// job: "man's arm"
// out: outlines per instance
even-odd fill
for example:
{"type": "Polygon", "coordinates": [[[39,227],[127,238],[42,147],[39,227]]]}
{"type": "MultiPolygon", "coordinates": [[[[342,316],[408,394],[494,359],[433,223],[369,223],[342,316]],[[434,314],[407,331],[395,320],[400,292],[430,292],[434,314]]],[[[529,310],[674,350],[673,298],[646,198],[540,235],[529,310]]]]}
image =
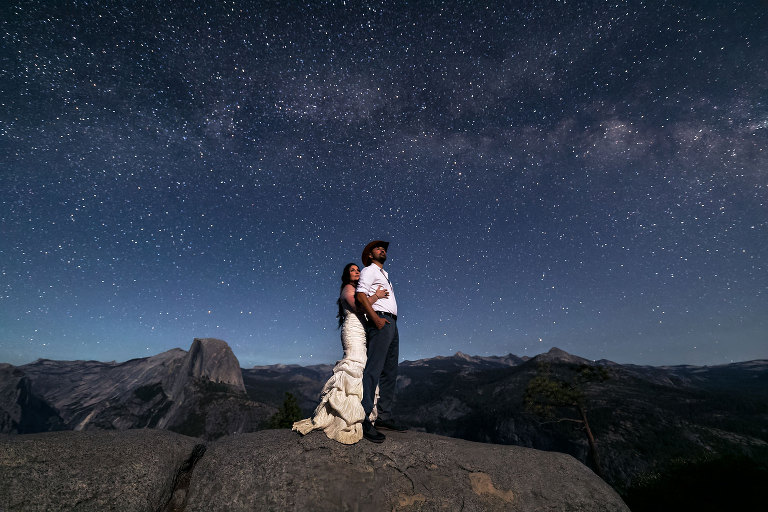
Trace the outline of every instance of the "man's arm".
{"type": "Polygon", "coordinates": [[[373,321],[377,329],[382,329],[389,321],[385,319],[378,316],[373,309],[367,295],[363,292],[356,292],[356,301],[358,305],[368,317],[370,319],[373,321]]]}

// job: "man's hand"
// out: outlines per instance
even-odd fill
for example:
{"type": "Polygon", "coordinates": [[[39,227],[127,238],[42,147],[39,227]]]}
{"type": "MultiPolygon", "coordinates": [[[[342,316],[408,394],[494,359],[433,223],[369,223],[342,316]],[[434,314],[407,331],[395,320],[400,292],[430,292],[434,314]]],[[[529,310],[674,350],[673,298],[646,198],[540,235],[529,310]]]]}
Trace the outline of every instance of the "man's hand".
{"type": "Polygon", "coordinates": [[[391,322],[381,317],[374,311],[366,294],[362,292],[356,292],[356,302],[369,319],[373,322],[377,329],[380,330],[387,324],[391,322]]]}
{"type": "Polygon", "coordinates": [[[383,329],[385,325],[390,323],[389,320],[388,320],[377,315],[373,315],[372,319],[377,329],[379,330],[383,329]]]}

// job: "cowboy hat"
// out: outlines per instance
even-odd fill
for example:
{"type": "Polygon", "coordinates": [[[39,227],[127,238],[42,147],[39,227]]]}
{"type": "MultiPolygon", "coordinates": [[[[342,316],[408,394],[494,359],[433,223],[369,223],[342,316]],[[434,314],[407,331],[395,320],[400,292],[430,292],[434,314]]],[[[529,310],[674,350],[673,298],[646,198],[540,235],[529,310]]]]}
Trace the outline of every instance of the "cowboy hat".
{"type": "Polygon", "coordinates": [[[384,241],[379,240],[375,240],[366,245],[362,253],[362,261],[364,266],[370,265],[372,260],[371,259],[370,254],[373,249],[377,247],[382,247],[386,250],[388,249],[389,243],[384,241]]]}

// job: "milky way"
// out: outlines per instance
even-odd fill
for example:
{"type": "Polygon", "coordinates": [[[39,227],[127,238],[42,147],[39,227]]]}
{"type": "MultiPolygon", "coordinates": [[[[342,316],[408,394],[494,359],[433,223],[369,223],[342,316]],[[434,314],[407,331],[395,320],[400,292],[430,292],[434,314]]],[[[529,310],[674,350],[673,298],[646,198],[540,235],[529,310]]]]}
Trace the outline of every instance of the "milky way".
{"type": "Polygon", "coordinates": [[[768,9],[764,2],[684,1],[399,2],[56,2],[11,1],[1,12],[0,80],[0,360],[19,365],[37,358],[123,360],[190,345],[194,336],[226,339],[243,365],[334,362],[341,354],[335,316],[340,271],[372,238],[391,241],[388,265],[398,299],[403,360],[456,353],[534,355],[555,346],[587,358],[639,364],[714,364],[768,357],[768,9]]]}

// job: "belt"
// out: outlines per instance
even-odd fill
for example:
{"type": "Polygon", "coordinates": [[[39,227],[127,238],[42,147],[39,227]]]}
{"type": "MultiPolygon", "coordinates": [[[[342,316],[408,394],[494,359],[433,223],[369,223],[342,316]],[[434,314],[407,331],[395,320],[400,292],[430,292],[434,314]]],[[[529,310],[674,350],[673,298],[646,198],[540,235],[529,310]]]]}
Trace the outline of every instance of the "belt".
{"type": "Polygon", "coordinates": [[[375,312],[381,317],[389,317],[393,319],[393,320],[397,320],[397,315],[392,314],[388,312],[376,311],[375,312]]]}

